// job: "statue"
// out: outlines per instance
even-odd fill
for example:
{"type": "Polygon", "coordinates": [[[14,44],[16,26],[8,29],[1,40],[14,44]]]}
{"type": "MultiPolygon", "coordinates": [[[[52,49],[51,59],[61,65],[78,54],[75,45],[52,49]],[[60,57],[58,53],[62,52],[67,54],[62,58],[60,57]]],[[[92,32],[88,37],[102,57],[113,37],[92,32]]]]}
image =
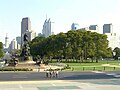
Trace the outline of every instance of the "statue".
{"type": "Polygon", "coordinates": [[[23,40],[26,41],[28,41],[28,37],[26,33],[25,32],[23,40]]]}
{"type": "Polygon", "coordinates": [[[25,32],[23,39],[24,45],[23,43],[22,51],[20,57],[21,55],[24,59],[24,61],[29,60],[29,56],[31,56],[30,53],[30,48],[28,42],[28,37],[26,33],[25,32]]]}

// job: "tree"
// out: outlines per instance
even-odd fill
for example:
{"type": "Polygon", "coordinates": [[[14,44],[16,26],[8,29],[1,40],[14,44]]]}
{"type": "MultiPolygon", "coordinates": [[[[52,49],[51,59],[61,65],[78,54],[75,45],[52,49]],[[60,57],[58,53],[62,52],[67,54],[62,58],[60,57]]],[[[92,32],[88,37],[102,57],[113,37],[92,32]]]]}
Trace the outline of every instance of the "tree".
{"type": "Polygon", "coordinates": [[[96,62],[98,62],[98,59],[103,57],[107,57],[108,51],[108,43],[107,36],[102,34],[99,34],[94,32],[92,35],[93,37],[93,41],[95,45],[95,52],[96,62]]]}
{"type": "Polygon", "coordinates": [[[118,57],[120,57],[120,48],[117,47],[112,51],[116,54],[113,56],[115,60],[118,60],[118,57]]]}
{"type": "Polygon", "coordinates": [[[66,33],[60,33],[56,35],[52,35],[46,38],[42,37],[37,37],[33,40],[30,42],[31,54],[34,56],[40,55],[42,59],[43,57],[50,58],[57,58],[55,59],[65,58],[66,60],[74,58],[74,59],[78,60],[82,58],[85,58],[83,59],[87,60],[87,58],[96,58],[96,62],[98,62],[98,59],[102,57],[110,57],[111,55],[111,48],[108,47],[108,45],[107,36],[105,35],[94,32],[86,31],[76,30],[78,31],[75,31],[71,30],[66,33]]]}
{"type": "Polygon", "coordinates": [[[112,57],[113,56],[112,53],[112,48],[110,47],[108,48],[107,49],[106,56],[108,57],[112,57]]]}
{"type": "Polygon", "coordinates": [[[4,56],[3,49],[3,45],[1,41],[0,43],[0,58],[4,56]]]}

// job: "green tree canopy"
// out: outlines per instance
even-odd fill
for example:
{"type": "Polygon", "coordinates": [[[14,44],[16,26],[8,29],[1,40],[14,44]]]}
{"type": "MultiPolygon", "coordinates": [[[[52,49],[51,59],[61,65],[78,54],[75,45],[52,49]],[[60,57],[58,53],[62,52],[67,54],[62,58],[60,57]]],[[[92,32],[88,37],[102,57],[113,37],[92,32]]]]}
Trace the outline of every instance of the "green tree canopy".
{"type": "Polygon", "coordinates": [[[42,37],[37,37],[30,42],[30,44],[31,52],[33,56],[40,55],[42,57],[44,57],[51,58],[49,57],[56,58],[74,58],[78,59],[83,58],[85,59],[90,58],[97,58],[96,61],[98,58],[105,57],[110,57],[112,56],[112,52],[111,48],[108,47],[108,43],[107,36],[105,35],[94,32],[78,30],[77,31],[71,30],[66,33],[60,33],[56,35],[52,35],[46,38],[42,37]]]}
{"type": "Polygon", "coordinates": [[[0,43],[0,58],[4,56],[3,49],[3,45],[1,41],[0,43]]]}

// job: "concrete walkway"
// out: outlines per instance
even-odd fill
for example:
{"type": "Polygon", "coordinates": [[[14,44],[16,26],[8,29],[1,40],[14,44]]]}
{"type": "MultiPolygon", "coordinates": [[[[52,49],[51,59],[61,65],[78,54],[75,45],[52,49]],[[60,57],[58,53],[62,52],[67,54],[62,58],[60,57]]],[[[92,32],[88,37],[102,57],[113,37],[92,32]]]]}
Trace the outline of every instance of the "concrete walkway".
{"type": "Polygon", "coordinates": [[[113,65],[107,64],[103,64],[100,66],[104,66],[113,67],[119,67],[120,69],[120,65],[113,65]]]}
{"type": "MultiPolygon", "coordinates": [[[[102,84],[97,84],[89,83],[86,81],[87,82],[77,81],[78,82],[74,81],[66,81],[62,80],[64,81],[59,80],[55,81],[57,80],[50,80],[48,81],[21,81],[17,82],[19,81],[14,82],[16,81],[12,82],[14,81],[6,82],[0,82],[0,90],[120,90],[120,85],[104,85],[104,83],[102,84]]],[[[96,82],[98,82],[97,80],[96,82]]]]}

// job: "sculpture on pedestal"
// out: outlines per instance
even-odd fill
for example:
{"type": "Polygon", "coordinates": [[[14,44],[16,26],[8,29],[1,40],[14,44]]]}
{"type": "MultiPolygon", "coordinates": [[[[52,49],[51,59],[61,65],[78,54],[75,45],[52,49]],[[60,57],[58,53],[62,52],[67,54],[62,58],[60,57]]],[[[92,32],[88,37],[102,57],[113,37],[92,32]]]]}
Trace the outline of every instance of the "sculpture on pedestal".
{"type": "Polygon", "coordinates": [[[25,61],[29,60],[30,54],[30,48],[28,42],[28,37],[26,33],[25,32],[23,39],[24,45],[23,43],[21,55],[19,56],[23,57],[23,61],[25,61]]]}

